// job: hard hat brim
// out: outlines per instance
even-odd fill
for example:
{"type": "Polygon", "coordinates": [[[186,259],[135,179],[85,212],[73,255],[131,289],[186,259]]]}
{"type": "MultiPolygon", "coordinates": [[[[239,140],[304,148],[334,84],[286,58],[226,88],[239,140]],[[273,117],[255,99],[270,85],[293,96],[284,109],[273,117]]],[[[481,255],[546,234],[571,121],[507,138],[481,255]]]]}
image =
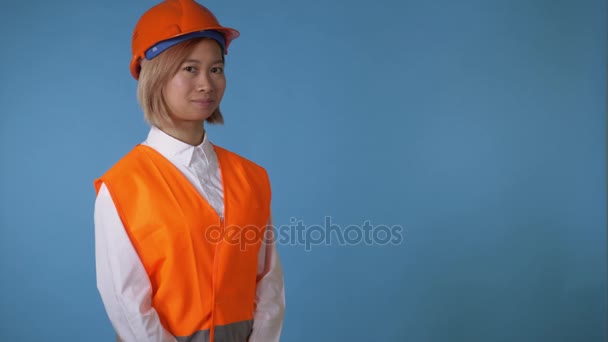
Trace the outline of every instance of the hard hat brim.
{"type": "MultiPolygon", "coordinates": [[[[158,50],[147,58],[147,53],[145,52],[141,55],[133,56],[130,66],[130,70],[133,77],[138,80],[139,76],[141,60],[145,58],[148,59],[155,57],[163,51],[172,46],[187,40],[199,37],[208,37],[217,40],[215,37],[209,37],[204,31],[215,31],[220,33],[224,38],[224,43],[220,42],[223,48],[223,53],[227,55],[229,46],[232,41],[240,36],[240,31],[231,28],[221,27],[209,27],[202,31],[198,30],[177,34],[162,41],[165,42],[170,41],[174,44],[168,44],[161,49],[158,50]],[[186,37],[180,41],[179,37],[186,37]]],[[[148,51],[151,47],[145,50],[148,51]]]]}

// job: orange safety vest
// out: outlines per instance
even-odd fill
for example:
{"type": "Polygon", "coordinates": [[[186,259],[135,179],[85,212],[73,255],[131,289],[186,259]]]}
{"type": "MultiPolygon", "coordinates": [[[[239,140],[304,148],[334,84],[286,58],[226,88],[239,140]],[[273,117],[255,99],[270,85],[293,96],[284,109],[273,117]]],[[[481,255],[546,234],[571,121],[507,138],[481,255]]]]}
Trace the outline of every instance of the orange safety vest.
{"type": "Polygon", "coordinates": [[[252,329],[255,300],[258,254],[270,214],[270,185],[266,171],[254,163],[214,144],[220,167],[224,193],[225,214],[223,220],[183,174],[173,164],[152,148],[144,145],[138,145],[95,182],[97,193],[102,184],[106,185],[128,235],[150,279],[152,290],[152,303],[164,327],[180,341],[246,341],[252,329]]]}

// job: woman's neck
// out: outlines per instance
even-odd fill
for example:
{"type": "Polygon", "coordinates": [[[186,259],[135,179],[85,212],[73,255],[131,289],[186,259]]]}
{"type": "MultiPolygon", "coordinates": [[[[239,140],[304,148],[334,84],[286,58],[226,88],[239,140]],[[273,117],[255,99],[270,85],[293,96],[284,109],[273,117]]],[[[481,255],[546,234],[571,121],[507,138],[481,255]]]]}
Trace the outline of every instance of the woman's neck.
{"type": "Polygon", "coordinates": [[[183,142],[193,146],[197,146],[201,144],[204,138],[205,132],[204,125],[199,122],[191,122],[193,123],[182,124],[177,127],[176,125],[163,125],[163,127],[159,127],[162,131],[171,136],[183,142]]]}

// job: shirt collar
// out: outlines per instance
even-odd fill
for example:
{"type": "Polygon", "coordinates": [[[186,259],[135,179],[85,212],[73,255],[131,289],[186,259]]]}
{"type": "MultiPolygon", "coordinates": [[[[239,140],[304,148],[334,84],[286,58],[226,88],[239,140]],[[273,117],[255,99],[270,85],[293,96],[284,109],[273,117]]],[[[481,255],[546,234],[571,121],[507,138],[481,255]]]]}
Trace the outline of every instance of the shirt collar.
{"type": "Polygon", "coordinates": [[[188,166],[192,164],[194,158],[203,158],[208,163],[215,161],[215,153],[213,146],[209,140],[206,131],[203,140],[200,145],[194,146],[181,141],[169,135],[156,127],[152,127],[149,132],[146,141],[143,143],[153,148],[166,158],[175,162],[188,166]],[[194,153],[196,149],[200,153],[194,153]]]}

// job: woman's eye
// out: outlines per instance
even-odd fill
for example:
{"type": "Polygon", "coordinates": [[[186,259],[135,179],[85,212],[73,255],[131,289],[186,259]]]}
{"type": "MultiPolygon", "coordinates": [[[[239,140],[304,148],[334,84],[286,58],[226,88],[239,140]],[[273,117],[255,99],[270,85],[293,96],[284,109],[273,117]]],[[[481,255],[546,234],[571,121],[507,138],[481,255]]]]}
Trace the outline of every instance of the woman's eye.
{"type": "Polygon", "coordinates": [[[219,67],[213,67],[211,70],[212,73],[221,73],[223,72],[223,68],[219,67]]]}
{"type": "Polygon", "coordinates": [[[184,68],[185,71],[193,73],[194,72],[196,72],[196,68],[192,66],[188,66],[184,68]]]}

